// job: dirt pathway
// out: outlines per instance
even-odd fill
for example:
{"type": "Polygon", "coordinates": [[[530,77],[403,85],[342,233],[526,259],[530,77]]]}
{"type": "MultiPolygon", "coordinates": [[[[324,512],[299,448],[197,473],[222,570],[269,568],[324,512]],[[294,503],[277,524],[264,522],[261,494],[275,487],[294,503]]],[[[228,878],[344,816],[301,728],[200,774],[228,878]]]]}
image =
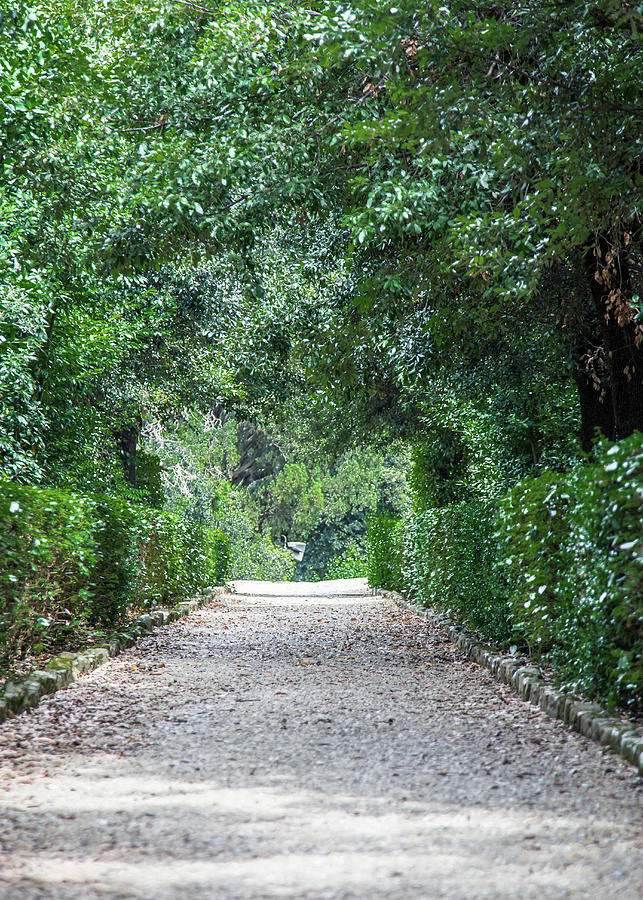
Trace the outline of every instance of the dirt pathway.
{"type": "Polygon", "coordinates": [[[369,596],[360,584],[314,586],[305,598],[297,586],[237,586],[260,593],[224,596],[202,612],[157,632],[33,711],[0,726],[0,897],[10,900],[37,898],[315,898],[613,898],[639,900],[643,893],[641,784],[634,769],[520,700],[483,670],[465,660],[419,617],[399,611],[389,601],[369,596]]]}

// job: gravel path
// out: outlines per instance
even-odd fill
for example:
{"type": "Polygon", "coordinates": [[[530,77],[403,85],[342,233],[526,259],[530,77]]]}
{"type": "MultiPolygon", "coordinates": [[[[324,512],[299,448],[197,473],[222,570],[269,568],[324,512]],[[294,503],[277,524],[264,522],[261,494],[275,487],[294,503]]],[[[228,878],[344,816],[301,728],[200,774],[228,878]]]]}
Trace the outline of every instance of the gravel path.
{"type": "Polygon", "coordinates": [[[238,594],[224,596],[191,618],[161,629],[66,690],[44,700],[39,708],[0,727],[0,897],[10,900],[38,898],[226,898],[494,898],[642,898],[641,783],[633,768],[521,701],[484,671],[466,660],[423,619],[365,591],[361,582],[316,585],[303,597],[301,586],[237,584],[238,594]]]}

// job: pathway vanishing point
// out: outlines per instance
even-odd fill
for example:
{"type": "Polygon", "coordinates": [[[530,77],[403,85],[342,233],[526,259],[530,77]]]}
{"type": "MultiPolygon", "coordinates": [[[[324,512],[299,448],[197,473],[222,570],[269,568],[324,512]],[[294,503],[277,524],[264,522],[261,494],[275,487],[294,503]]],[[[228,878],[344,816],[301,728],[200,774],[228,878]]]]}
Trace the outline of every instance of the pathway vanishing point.
{"type": "Polygon", "coordinates": [[[189,618],[160,629],[67,689],[45,699],[36,710],[0,725],[0,897],[4,900],[124,898],[249,900],[253,898],[467,898],[611,898],[639,900],[643,895],[641,781],[632,767],[521,700],[464,657],[423,619],[369,593],[361,580],[313,585],[236,583],[237,594],[224,596],[189,618]]]}

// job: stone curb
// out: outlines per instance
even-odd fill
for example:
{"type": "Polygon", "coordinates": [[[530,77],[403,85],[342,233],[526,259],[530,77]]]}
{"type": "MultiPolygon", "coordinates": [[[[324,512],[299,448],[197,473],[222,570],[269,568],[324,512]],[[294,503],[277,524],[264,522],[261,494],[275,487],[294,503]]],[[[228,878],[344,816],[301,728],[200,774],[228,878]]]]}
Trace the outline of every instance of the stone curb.
{"type": "Polygon", "coordinates": [[[474,635],[448,617],[433,609],[419,606],[396,592],[381,590],[380,594],[398,605],[430,620],[437,626],[445,629],[451,641],[470,659],[489,670],[497,681],[508,684],[523,699],[539,707],[549,716],[565,722],[582,735],[612,750],[638,769],[639,774],[643,775],[643,731],[633,723],[610,715],[597,704],[577,700],[543,681],[541,670],[524,659],[500,653],[494,648],[479,642],[474,635]]]}
{"type": "Polygon", "coordinates": [[[76,681],[80,675],[86,674],[110,658],[118,655],[123,649],[133,646],[139,638],[152,631],[154,627],[171,623],[189,615],[226,591],[225,587],[212,587],[188,601],[181,602],[171,609],[157,609],[139,616],[125,631],[112,633],[106,647],[95,647],[79,652],[64,652],[53,658],[43,669],[32,671],[25,679],[15,682],[7,681],[0,691],[0,723],[38,705],[42,697],[76,681]]]}

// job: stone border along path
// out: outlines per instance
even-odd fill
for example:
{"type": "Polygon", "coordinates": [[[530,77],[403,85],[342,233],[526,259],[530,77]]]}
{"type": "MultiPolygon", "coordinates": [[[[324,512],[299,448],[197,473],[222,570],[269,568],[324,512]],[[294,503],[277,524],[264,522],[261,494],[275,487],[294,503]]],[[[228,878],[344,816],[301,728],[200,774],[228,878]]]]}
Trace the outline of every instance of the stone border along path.
{"type": "MultiPolygon", "coordinates": [[[[539,707],[551,717],[563,721],[580,734],[612,750],[643,773],[643,734],[641,728],[626,719],[611,716],[598,704],[574,699],[543,681],[541,669],[511,655],[497,653],[495,649],[478,641],[473,633],[431,608],[424,608],[395,591],[379,590],[379,594],[427,619],[447,632],[450,639],[468,658],[489,670],[496,680],[509,685],[525,700],[539,707]]],[[[227,591],[242,593],[250,585],[254,586],[260,583],[239,581],[234,584],[211,588],[171,609],[157,609],[138,617],[125,631],[112,633],[107,647],[93,647],[76,653],[64,652],[53,658],[44,669],[33,671],[22,681],[7,681],[0,693],[0,723],[39,704],[42,697],[55,692],[120,653],[122,649],[133,646],[139,638],[152,631],[154,627],[171,623],[189,615],[227,591]]],[[[293,588],[286,588],[291,583],[280,583],[280,590],[286,594],[297,589],[294,581],[293,588]]],[[[320,595],[327,593],[330,582],[323,582],[318,586],[320,595]]],[[[273,593],[274,583],[262,583],[267,593],[273,593]]],[[[315,590],[313,582],[311,590],[314,596],[315,590]]]]}
{"type": "Polygon", "coordinates": [[[521,699],[458,649],[438,626],[384,597],[369,594],[364,583],[236,585],[237,594],[222,594],[190,616],[145,634],[134,646],[0,727],[0,897],[4,900],[397,900],[637,900],[643,897],[641,779],[631,766],[521,699]]]}
{"type": "Polygon", "coordinates": [[[497,681],[509,685],[525,700],[540,708],[551,717],[563,721],[580,734],[612,750],[638,769],[643,776],[643,731],[629,720],[610,716],[599,704],[577,700],[543,681],[541,669],[513,656],[499,653],[493,648],[478,641],[475,635],[462,626],[456,624],[448,615],[444,615],[431,608],[422,607],[397,592],[382,590],[381,594],[392,600],[399,606],[431,620],[434,625],[445,630],[451,640],[468,658],[489,670],[497,681]]]}
{"type": "Polygon", "coordinates": [[[225,586],[208,588],[188,601],[184,601],[169,609],[157,609],[141,615],[122,631],[115,631],[110,637],[106,647],[93,647],[79,652],[64,652],[52,658],[44,668],[32,671],[23,680],[8,680],[0,691],[0,723],[38,705],[43,697],[76,681],[79,676],[88,673],[109,659],[118,655],[122,649],[134,646],[139,638],[151,632],[154,627],[171,623],[189,615],[226,591],[225,586]]]}

